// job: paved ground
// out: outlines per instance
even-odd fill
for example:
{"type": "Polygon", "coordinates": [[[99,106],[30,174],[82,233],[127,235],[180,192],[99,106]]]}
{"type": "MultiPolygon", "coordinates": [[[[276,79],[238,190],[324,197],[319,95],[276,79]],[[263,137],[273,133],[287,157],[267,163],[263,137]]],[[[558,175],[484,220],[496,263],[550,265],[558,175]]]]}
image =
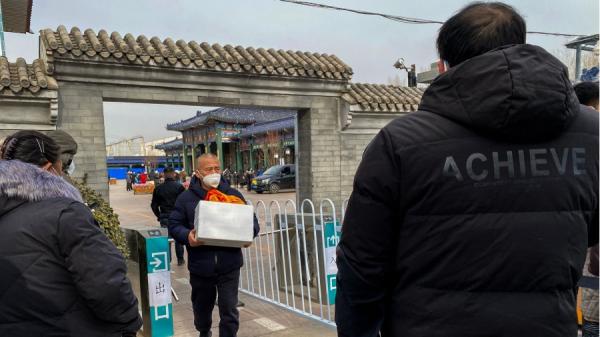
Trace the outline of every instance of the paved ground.
{"type": "MultiPolygon", "coordinates": [[[[317,336],[322,337],[336,336],[335,329],[329,326],[250,296],[240,293],[240,298],[246,305],[240,309],[240,330],[238,336],[242,337],[263,336],[278,337],[282,336],[305,337],[317,336]]],[[[119,184],[110,186],[110,195],[111,205],[118,214],[122,225],[129,226],[143,225],[150,226],[159,226],[150,209],[151,195],[135,195],[131,192],[126,192],[123,182],[119,182],[119,184]]],[[[174,315],[175,337],[198,336],[193,325],[193,317],[190,298],[191,288],[189,284],[189,274],[186,267],[179,267],[173,264],[172,285],[179,297],[179,301],[174,303],[174,315]]],[[[273,200],[281,201],[282,207],[286,200],[290,199],[295,201],[295,193],[291,192],[280,193],[275,195],[267,194],[258,195],[254,193],[243,192],[247,199],[253,201],[262,200],[268,205],[273,200]]],[[[218,309],[214,308],[213,317],[213,336],[218,337],[218,309]]]]}

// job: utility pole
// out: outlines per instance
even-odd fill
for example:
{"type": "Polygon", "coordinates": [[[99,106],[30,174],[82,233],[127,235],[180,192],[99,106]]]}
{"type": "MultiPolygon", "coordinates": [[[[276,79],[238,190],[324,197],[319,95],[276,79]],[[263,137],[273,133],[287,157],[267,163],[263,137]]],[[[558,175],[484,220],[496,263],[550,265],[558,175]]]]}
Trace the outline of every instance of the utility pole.
{"type": "Polygon", "coordinates": [[[6,56],[5,46],[4,35],[4,30],[3,15],[1,1],[0,2],[0,56],[6,56]]]}
{"type": "Polygon", "coordinates": [[[416,67],[415,64],[411,64],[410,69],[404,65],[404,58],[400,58],[395,62],[393,66],[398,69],[407,71],[408,83],[408,87],[416,87],[417,85],[416,67]]]}

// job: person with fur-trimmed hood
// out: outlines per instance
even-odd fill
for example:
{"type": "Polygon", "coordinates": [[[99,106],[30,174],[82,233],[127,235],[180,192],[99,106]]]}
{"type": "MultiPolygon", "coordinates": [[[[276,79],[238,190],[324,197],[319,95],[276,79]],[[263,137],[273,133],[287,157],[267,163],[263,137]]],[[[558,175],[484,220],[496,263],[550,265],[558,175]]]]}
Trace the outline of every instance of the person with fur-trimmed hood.
{"type": "Polygon", "coordinates": [[[20,131],[6,138],[0,149],[0,265],[0,336],[10,337],[49,336],[71,336],[102,337],[134,336],[142,324],[138,311],[138,303],[126,274],[126,266],[122,256],[117,249],[94,223],[91,212],[82,202],[82,197],[76,188],[61,178],[62,166],[59,147],[50,137],[34,131],[20,131]]]}

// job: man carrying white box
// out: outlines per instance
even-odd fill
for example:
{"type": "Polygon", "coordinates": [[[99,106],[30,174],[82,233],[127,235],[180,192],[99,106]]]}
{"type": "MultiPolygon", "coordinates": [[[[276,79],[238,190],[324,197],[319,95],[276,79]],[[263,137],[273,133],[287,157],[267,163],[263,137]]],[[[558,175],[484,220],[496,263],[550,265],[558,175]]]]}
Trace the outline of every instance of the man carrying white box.
{"type": "Polygon", "coordinates": [[[200,337],[211,337],[212,313],[217,295],[220,319],[219,330],[219,337],[235,337],[239,327],[239,314],[237,309],[240,268],[243,264],[241,247],[248,247],[259,231],[258,221],[254,215],[251,206],[247,206],[240,192],[230,187],[220,175],[221,170],[218,158],[212,154],[202,154],[197,161],[197,168],[191,181],[189,189],[178,197],[169,219],[169,233],[177,241],[185,245],[188,252],[188,267],[192,289],[192,299],[195,327],[200,333],[200,337]]]}

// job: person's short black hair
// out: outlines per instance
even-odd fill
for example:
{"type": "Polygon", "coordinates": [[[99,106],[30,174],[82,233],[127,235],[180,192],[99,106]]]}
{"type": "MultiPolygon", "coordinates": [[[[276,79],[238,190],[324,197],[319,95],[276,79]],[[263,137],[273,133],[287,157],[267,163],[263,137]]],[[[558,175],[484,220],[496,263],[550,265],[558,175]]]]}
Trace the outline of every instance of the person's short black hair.
{"type": "Polygon", "coordinates": [[[38,166],[43,166],[49,162],[54,165],[60,160],[60,148],[53,139],[37,131],[23,130],[15,133],[7,137],[0,148],[0,159],[5,160],[18,160],[38,166]]]}
{"type": "Polygon", "coordinates": [[[440,29],[437,41],[437,48],[441,59],[448,62],[451,67],[459,64],[466,60],[505,45],[518,44],[524,44],[526,40],[526,25],[524,20],[521,16],[512,6],[499,2],[475,2],[466,6],[444,23],[440,29]]]}
{"type": "Polygon", "coordinates": [[[592,82],[588,81],[577,83],[574,87],[575,92],[578,99],[581,104],[591,106],[599,100],[599,81],[592,82]]]}
{"type": "Polygon", "coordinates": [[[165,175],[168,174],[175,173],[175,172],[174,168],[169,166],[170,167],[166,167],[163,171],[163,172],[165,175]]]}

